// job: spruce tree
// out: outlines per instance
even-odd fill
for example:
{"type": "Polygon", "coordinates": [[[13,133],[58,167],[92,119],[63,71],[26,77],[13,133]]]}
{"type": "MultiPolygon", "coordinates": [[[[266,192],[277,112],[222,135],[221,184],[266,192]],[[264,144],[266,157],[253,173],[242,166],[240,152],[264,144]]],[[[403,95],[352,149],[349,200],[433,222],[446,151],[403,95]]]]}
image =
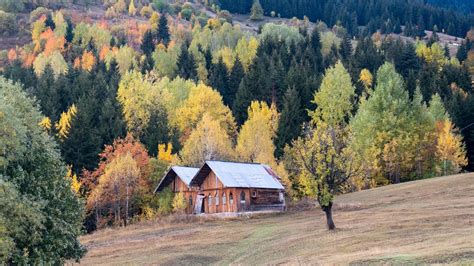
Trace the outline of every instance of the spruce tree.
{"type": "Polygon", "coordinates": [[[349,59],[352,55],[352,45],[350,37],[348,34],[345,34],[341,42],[339,52],[341,59],[347,67],[349,59]]]}
{"type": "Polygon", "coordinates": [[[43,73],[38,80],[38,82],[35,91],[34,89],[34,94],[40,103],[41,109],[43,114],[48,117],[54,121],[59,118],[59,111],[58,104],[60,104],[58,91],[56,91],[56,87],[54,86],[55,80],[52,68],[48,64],[45,69],[43,73]]]}
{"type": "Polygon", "coordinates": [[[152,33],[151,30],[147,30],[144,34],[142,40],[141,46],[140,47],[144,54],[149,58],[154,51],[155,49],[155,46],[153,38],[154,38],[152,33]]]}
{"type": "Polygon", "coordinates": [[[242,64],[239,58],[237,57],[229,75],[228,88],[228,94],[230,95],[229,99],[228,106],[232,107],[240,84],[242,80],[245,75],[245,72],[242,64]]]}
{"type": "Polygon", "coordinates": [[[229,89],[228,80],[228,74],[226,66],[223,61],[221,56],[217,63],[212,65],[210,72],[209,79],[209,86],[210,86],[220,92],[220,93],[223,97],[224,104],[228,105],[231,103],[231,99],[235,96],[230,93],[229,89]]]}
{"type": "Polygon", "coordinates": [[[170,35],[167,18],[165,13],[162,13],[160,17],[158,22],[158,26],[156,34],[156,39],[158,43],[162,43],[166,46],[167,46],[170,40],[170,35]]]}
{"type": "Polygon", "coordinates": [[[178,55],[177,64],[177,75],[184,79],[191,79],[196,81],[197,79],[197,68],[195,60],[193,55],[189,53],[187,46],[184,43],[181,47],[181,51],[179,57],[178,55]]]}
{"type": "Polygon", "coordinates": [[[276,149],[276,157],[278,158],[283,155],[283,149],[285,145],[289,143],[301,134],[302,124],[304,122],[305,118],[304,112],[301,105],[301,101],[298,92],[293,88],[289,88],[286,92],[284,96],[283,103],[283,107],[281,113],[279,124],[277,132],[277,137],[275,141],[276,149]]]}

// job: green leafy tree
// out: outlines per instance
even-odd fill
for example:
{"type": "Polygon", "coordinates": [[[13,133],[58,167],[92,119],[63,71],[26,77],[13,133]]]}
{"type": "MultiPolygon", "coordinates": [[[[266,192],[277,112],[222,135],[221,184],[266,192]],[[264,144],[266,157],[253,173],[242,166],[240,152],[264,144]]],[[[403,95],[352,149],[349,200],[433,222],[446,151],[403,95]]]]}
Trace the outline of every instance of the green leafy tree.
{"type": "MultiPolygon", "coordinates": [[[[78,260],[85,254],[85,248],[79,243],[78,238],[82,226],[83,210],[82,204],[71,189],[70,181],[65,178],[67,171],[54,142],[43,130],[39,125],[43,117],[32,99],[28,98],[22,87],[0,77],[0,132],[0,141],[2,149],[0,151],[0,167],[2,171],[0,178],[2,182],[6,181],[14,185],[23,201],[7,204],[14,204],[31,206],[34,211],[27,207],[17,210],[13,213],[9,212],[6,217],[1,217],[5,210],[2,205],[0,213],[0,220],[7,218],[13,223],[17,222],[24,223],[22,227],[5,227],[14,230],[7,235],[15,241],[15,246],[7,261],[12,264],[35,264],[39,263],[60,264],[70,259],[78,260]],[[22,234],[22,229],[27,236],[22,234]],[[25,211],[25,215],[20,213],[25,211]]],[[[11,205],[6,209],[12,209],[11,205]]]]}
{"type": "MultiPolygon", "coordinates": [[[[403,138],[402,135],[407,134],[412,127],[411,122],[411,105],[408,94],[404,87],[403,79],[396,71],[392,64],[386,63],[377,71],[377,83],[374,91],[371,97],[366,101],[362,101],[358,111],[351,121],[351,127],[353,131],[353,138],[351,144],[354,151],[362,158],[364,158],[365,168],[372,178],[374,183],[382,184],[387,181],[385,173],[391,173],[384,168],[382,158],[385,145],[395,139],[403,138]]],[[[394,175],[395,177],[400,175],[394,175]]]]}
{"type": "Polygon", "coordinates": [[[293,142],[292,152],[295,166],[299,169],[300,176],[308,178],[312,181],[316,197],[320,206],[326,215],[328,230],[335,230],[335,225],[332,216],[332,209],[334,197],[341,189],[360,169],[357,165],[352,152],[348,147],[349,139],[348,119],[353,108],[353,98],[356,90],[350,81],[349,75],[340,62],[335,67],[328,69],[324,77],[320,90],[315,94],[314,99],[317,109],[311,114],[312,118],[307,134],[293,142]]]}

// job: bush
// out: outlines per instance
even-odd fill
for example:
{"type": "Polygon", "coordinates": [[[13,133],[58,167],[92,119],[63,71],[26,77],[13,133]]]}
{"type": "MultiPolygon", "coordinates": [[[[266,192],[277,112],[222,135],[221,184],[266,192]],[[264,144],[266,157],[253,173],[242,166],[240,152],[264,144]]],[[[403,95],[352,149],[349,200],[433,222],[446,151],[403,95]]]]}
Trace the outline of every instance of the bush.
{"type": "Polygon", "coordinates": [[[17,30],[17,28],[15,25],[15,15],[0,10],[0,35],[7,36],[14,34],[17,30]]]}
{"type": "Polygon", "coordinates": [[[173,206],[174,194],[169,187],[168,187],[158,193],[158,205],[159,203],[158,212],[159,214],[164,215],[170,214],[173,210],[173,206]]]}
{"type": "Polygon", "coordinates": [[[183,212],[186,208],[187,206],[187,202],[183,192],[179,192],[174,196],[172,204],[173,210],[175,212],[179,213],[183,212]]]}

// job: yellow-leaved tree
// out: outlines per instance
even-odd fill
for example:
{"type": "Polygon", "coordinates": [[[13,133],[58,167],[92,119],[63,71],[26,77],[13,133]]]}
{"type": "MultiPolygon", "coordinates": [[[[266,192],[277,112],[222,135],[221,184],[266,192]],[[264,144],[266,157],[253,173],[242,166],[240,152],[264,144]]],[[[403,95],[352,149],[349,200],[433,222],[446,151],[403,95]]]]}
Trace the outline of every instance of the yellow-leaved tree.
{"type": "Polygon", "coordinates": [[[232,137],[235,133],[236,124],[230,109],[224,105],[222,97],[217,91],[201,83],[191,89],[188,98],[183,103],[181,107],[176,110],[176,115],[171,123],[179,129],[183,135],[182,141],[185,142],[185,141],[191,132],[203,118],[205,113],[209,116],[209,120],[211,120],[218,123],[220,128],[224,130],[226,134],[232,137]]]}
{"type": "Polygon", "coordinates": [[[131,71],[122,76],[117,93],[117,99],[121,104],[124,117],[127,124],[127,128],[135,137],[139,136],[148,126],[152,114],[158,112],[164,108],[160,102],[162,95],[161,91],[150,81],[138,71],[131,71]]]}
{"type": "Polygon", "coordinates": [[[128,151],[127,153],[114,159],[107,165],[103,174],[99,177],[97,186],[93,190],[88,198],[88,205],[94,206],[97,221],[100,221],[99,217],[100,213],[107,213],[109,218],[113,218],[113,223],[127,225],[132,202],[131,199],[136,195],[139,185],[141,172],[137,163],[130,153],[128,151]]]}
{"type": "Polygon", "coordinates": [[[467,165],[467,161],[465,148],[462,140],[462,136],[456,133],[456,129],[450,120],[446,119],[447,120],[438,121],[436,125],[437,129],[437,137],[436,154],[441,163],[441,166],[443,175],[453,174],[459,172],[460,168],[467,165]]]}
{"type": "Polygon", "coordinates": [[[158,147],[158,160],[164,161],[170,163],[173,161],[172,148],[172,144],[170,143],[166,144],[159,144],[158,147]]]}
{"type": "Polygon", "coordinates": [[[71,189],[77,194],[79,194],[79,191],[82,185],[78,180],[77,176],[76,174],[72,172],[72,167],[68,165],[66,178],[71,181],[71,189]]]}
{"type": "Polygon", "coordinates": [[[218,121],[213,119],[211,115],[206,112],[198,123],[195,129],[191,133],[185,142],[183,148],[180,153],[181,160],[183,164],[193,166],[198,166],[207,160],[227,160],[232,159],[233,155],[232,142],[230,137],[227,132],[218,121]]]}
{"type": "Polygon", "coordinates": [[[182,192],[178,192],[180,193],[176,193],[173,199],[172,205],[173,209],[174,212],[181,213],[186,209],[187,205],[187,204],[184,193],[182,192]]]}
{"type": "Polygon", "coordinates": [[[363,84],[365,92],[364,90],[364,93],[367,94],[363,96],[368,97],[370,94],[372,88],[373,80],[373,76],[369,70],[364,68],[364,69],[361,70],[359,78],[359,81],[363,84]]]}
{"type": "Polygon", "coordinates": [[[137,12],[137,10],[134,3],[134,0],[131,0],[129,5],[128,12],[130,16],[135,16],[137,12]]]}
{"type": "Polygon", "coordinates": [[[278,126],[279,116],[275,105],[268,106],[267,103],[255,101],[251,103],[248,109],[248,119],[242,126],[237,139],[236,153],[238,154],[240,160],[248,162],[256,162],[268,164],[273,168],[276,169],[276,160],[274,156],[275,149],[274,140],[278,126]]]}
{"type": "Polygon", "coordinates": [[[55,125],[55,127],[58,132],[58,136],[60,140],[63,140],[67,138],[71,127],[71,123],[73,119],[77,114],[77,109],[75,105],[76,104],[72,104],[67,111],[62,113],[59,120],[55,125]]]}

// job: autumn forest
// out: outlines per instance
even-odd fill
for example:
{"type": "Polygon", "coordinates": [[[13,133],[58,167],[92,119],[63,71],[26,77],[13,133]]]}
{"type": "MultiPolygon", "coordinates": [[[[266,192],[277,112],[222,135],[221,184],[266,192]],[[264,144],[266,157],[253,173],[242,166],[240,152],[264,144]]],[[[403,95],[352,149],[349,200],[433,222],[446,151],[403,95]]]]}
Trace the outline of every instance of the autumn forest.
{"type": "MultiPolygon", "coordinates": [[[[292,1],[200,1],[128,0],[78,1],[60,0],[24,1],[5,0],[0,6],[0,52],[0,264],[64,263],[68,260],[78,260],[87,252],[76,237],[106,227],[117,227],[178,213],[186,208],[186,200],[167,189],[155,195],[153,191],[170,165],[200,167],[205,160],[216,160],[263,163],[275,170],[285,188],[287,201],[314,199],[329,216],[335,197],[341,194],[393,184],[474,170],[474,42],[473,15],[436,2],[384,0],[388,6],[404,3],[405,7],[390,9],[379,3],[356,4],[361,1],[322,1],[305,13],[306,0],[292,1]],[[10,45],[7,41],[17,36],[24,41],[10,45]]],[[[327,228],[334,229],[336,224],[328,220],[327,228]]]]}

